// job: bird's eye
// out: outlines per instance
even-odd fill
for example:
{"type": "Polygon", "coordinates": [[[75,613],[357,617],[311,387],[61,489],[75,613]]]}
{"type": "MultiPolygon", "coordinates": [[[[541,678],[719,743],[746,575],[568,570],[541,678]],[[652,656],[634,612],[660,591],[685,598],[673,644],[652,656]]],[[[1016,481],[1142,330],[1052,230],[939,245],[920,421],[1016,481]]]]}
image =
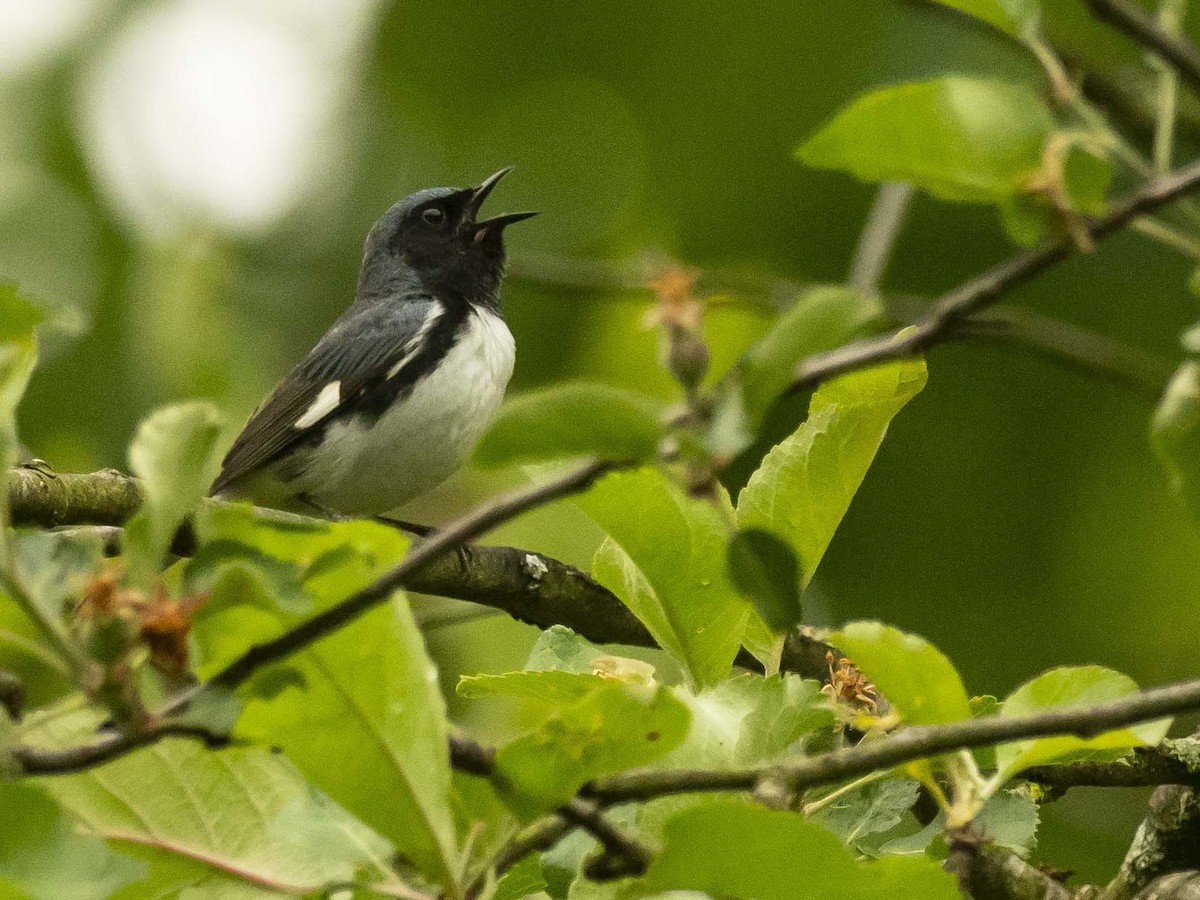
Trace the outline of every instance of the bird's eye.
{"type": "Polygon", "coordinates": [[[435,207],[426,208],[422,213],[422,218],[424,222],[432,226],[440,225],[443,222],[445,215],[442,209],[435,207]]]}

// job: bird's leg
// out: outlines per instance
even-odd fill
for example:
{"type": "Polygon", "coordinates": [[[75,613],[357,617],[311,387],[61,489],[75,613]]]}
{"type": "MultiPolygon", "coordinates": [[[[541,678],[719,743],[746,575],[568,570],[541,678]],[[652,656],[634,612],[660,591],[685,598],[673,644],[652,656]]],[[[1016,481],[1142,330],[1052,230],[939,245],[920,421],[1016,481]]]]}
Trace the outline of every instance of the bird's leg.
{"type": "MultiPolygon", "coordinates": [[[[390,526],[399,528],[420,538],[427,538],[439,532],[436,527],[403,521],[384,516],[374,516],[374,520],[390,526]]],[[[461,568],[465,571],[469,569],[470,563],[470,547],[465,544],[459,544],[456,549],[457,554],[461,568]]]]}
{"type": "Polygon", "coordinates": [[[437,529],[435,527],[396,519],[386,516],[380,515],[372,517],[374,521],[393,527],[397,528],[419,537],[426,538],[436,533],[437,529]]]}
{"type": "Polygon", "coordinates": [[[343,522],[352,521],[354,517],[343,514],[323,504],[306,493],[302,493],[296,496],[297,500],[309,507],[320,516],[332,522],[343,522]]]}

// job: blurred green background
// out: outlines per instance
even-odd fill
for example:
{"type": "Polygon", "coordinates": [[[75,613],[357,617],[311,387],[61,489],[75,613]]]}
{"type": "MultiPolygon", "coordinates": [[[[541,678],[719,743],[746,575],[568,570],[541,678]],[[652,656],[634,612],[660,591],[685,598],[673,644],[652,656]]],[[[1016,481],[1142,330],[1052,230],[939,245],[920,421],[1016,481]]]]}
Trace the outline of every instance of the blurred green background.
{"type": "MultiPolygon", "coordinates": [[[[24,441],[63,471],[125,465],[124,447],[137,421],[156,404],[204,395],[228,410],[230,433],[351,298],[363,238],[372,221],[395,199],[425,185],[473,183],[504,164],[518,167],[492,200],[495,210],[533,208],[543,215],[509,234],[513,266],[504,301],[519,353],[513,392],[576,376],[675,395],[656,362],[656,337],[641,325],[650,294],[635,287],[651,262],[669,257],[746,287],[707,321],[717,369],[731,362],[770,319],[770,280],[843,281],[874,189],[837,174],[807,170],[791,157],[795,145],[859,92],[876,85],[952,72],[1002,74],[1043,88],[1032,61],[998,37],[951,14],[901,0],[597,3],[333,0],[3,0],[0,4],[0,274],[78,311],[78,337],[52,343],[21,412],[24,441]]],[[[962,344],[933,351],[929,387],[899,418],[817,575],[816,622],[874,616],[929,637],[957,662],[972,692],[1000,694],[1049,665],[1094,662],[1125,670],[1145,685],[1196,673],[1200,546],[1193,525],[1170,492],[1145,439],[1153,398],[1006,348],[962,344]]],[[[1186,262],[1131,234],[1021,290],[1012,301],[1174,358],[1181,330],[1197,317],[1186,262]]],[[[917,198],[886,281],[888,290],[933,295],[1012,252],[993,211],[917,198]]],[[[1143,794],[1078,794],[1048,809],[1040,857],[1102,879],[1141,813],[1143,794]]],[[[459,670],[503,669],[524,659],[532,630],[498,617],[430,632],[449,686],[459,670]]],[[[566,507],[532,515],[499,535],[587,565],[598,534],[583,516],[566,507]]],[[[1111,63],[1137,57],[1066,1],[1048,4],[1049,34],[1071,54],[1111,63]]],[[[465,473],[417,514],[434,522],[512,478],[465,473]]]]}

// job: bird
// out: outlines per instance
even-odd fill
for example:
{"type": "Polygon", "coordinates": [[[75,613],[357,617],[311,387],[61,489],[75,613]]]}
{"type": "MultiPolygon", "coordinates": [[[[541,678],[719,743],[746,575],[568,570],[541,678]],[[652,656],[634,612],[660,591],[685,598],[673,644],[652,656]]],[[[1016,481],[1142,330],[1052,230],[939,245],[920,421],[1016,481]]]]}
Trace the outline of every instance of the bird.
{"type": "Polygon", "coordinates": [[[534,211],[510,213],[481,220],[477,217],[483,202],[512,168],[506,166],[474,187],[421,189],[391,206],[368,232],[354,299],[319,341],[254,412],[228,452],[209,493],[217,499],[244,500],[281,510],[336,517],[381,516],[436,487],[461,465],[490,422],[503,397],[515,363],[515,342],[500,309],[500,288],[506,264],[504,233],[506,227],[535,215],[534,211]]]}

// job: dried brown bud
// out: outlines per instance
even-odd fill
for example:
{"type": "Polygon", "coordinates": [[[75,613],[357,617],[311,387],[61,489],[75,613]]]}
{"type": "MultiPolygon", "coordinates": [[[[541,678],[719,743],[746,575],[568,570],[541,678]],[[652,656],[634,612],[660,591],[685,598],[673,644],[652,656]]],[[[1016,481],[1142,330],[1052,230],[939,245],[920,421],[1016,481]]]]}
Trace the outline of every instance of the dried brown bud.
{"type": "Polygon", "coordinates": [[[150,650],[151,663],[166,674],[176,678],[186,676],[189,667],[188,638],[194,612],[208,598],[198,595],[173,600],[167,596],[165,588],[160,584],[156,590],[154,599],[143,607],[139,616],[140,636],[150,650]]]}

